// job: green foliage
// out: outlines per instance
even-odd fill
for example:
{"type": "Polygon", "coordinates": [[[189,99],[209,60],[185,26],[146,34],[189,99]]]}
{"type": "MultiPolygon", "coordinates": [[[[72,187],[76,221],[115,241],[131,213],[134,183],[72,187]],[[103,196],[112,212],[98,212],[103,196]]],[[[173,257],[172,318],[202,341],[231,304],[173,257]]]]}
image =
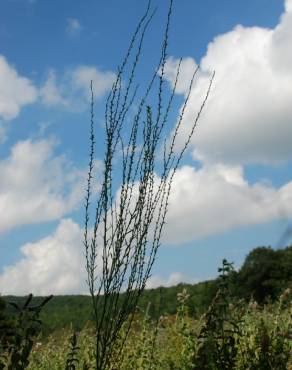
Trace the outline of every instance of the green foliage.
{"type": "Polygon", "coordinates": [[[283,290],[292,285],[292,246],[282,249],[274,250],[269,247],[260,247],[252,250],[246,258],[244,263],[239,272],[237,286],[238,286],[242,296],[249,299],[252,296],[257,302],[262,303],[269,297],[273,300],[275,300],[283,290]]]}
{"type": "MultiPolygon", "coordinates": [[[[55,296],[42,310],[40,314],[40,318],[42,321],[42,333],[46,336],[56,331],[73,326],[74,330],[78,332],[85,327],[86,323],[92,319],[92,314],[91,301],[89,296],[55,296]]],[[[4,298],[6,302],[13,302],[19,305],[24,305],[25,297],[8,296],[4,298]]],[[[43,299],[42,297],[34,297],[34,301],[36,305],[41,303],[43,299]]],[[[8,312],[12,314],[13,312],[12,307],[7,307],[8,312]]]]}
{"type": "Polygon", "coordinates": [[[280,297],[279,301],[273,305],[269,304],[262,309],[254,300],[250,302],[244,314],[243,321],[247,324],[241,327],[243,335],[238,347],[238,353],[236,365],[238,369],[265,370],[276,369],[278,370],[291,369],[292,365],[291,353],[292,349],[292,321],[291,290],[287,289],[280,297]]]}
{"type": "MultiPolygon", "coordinates": [[[[292,337],[291,274],[291,247],[277,251],[261,247],[251,252],[240,270],[236,272],[231,264],[224,259],[218,279],[193,285],[181,284],[175,287],[154,289],[144,292],[137,313],[128,315],[128,321],[132,323],[131,331],[126,321],[111,353],[110,364],[103,370],[225,370],[271,370],[292,370],[292,337]],[[265,294],[261,294],[261,287],[266,287],[265,294]],[[283,294],[277,296],[282,286],[283,294]],[[270,264],[272,259],[275,265],[270,264]]],[[[83,296],[57,297],[53,300],[38,297],[34,299],[35,305],[31,305],[32,295],[27,298],[10,297],[10,304],[5,300],[0,298],[0,369],[59,370],[88,370],[95,369],[95,330],[89,320],[91,314],[89,297],[83,296]],[[42,319],[53,328],[59,328],[49,335],[47,329],[40,333],[42,319]],[[74,325],[69,325],[75,319],[74,325]]]]}
{"type": "Polygon", "coordinates": [[[237,353],[237,349],[236,344],[241,335],[240,328],[240,319],[241,313],[239,307],[235,311],[236,306],[235,302],[232,302],[229,284],[234,274],[233,265],[225,260],[223,260],[222,267],[217,270],[221,273],[218,281],[219,289],[212,303],[204,316],[202,326],[198,337],[199,344],[195,362],[196,362],[194,369],[200,370],[209,369],[219,369],[226,370],[234,368],[235,360],[237,353]]]}
{"type": "Polygon", "coordinates": [[[80,348],[77,344],[77,334],[74,332],[71,337],[70,340],[70,350],[67,356],[65,370],[75,370],[79,362],[78,357],[78,352],[80,349],[80,348]]]}
{"type": "Polygon", "coordinates": [[[7,360],[7,351],[9,347],[11,340],[11,336],[13,336],[14,322],[12,318],[7,314],[7,305],[5,301],[5,300],[0,297],[0,369],[4,369],[6,360],[7,360]]]}
{"type": "Polygon", "coordinates": [[[94,365],[95,357],[94,353],[95,349],[94,338],[94,331],[92,327],[86,326],[81,332],[75,333],[71,328],[67,328],[61,331],[57,331],[52,335],[46,338],[39,338],[39,340],[34,347],[30,357],[31,360],[28,369],[31,370],[62,370],[70,368],[72,369],[81,370],[85,370],[94,369],[94,365]],[[69,361],[73,359],[76,361],[69,361]]]}
{"type": "Polygon", "coordinates": [[[27,368],[29,364],[29,358],[33,347],[34,341],[40,331],[41,321],[39,318],[40,313],[45,304],[53,297],[51,296],[44,299],[39,305],[31,306],[30,304],[33,297],[30,293],[22,307],[14,302],[10,302],[10,304],[13,308],[15,310],[14,319],[9,325],[4,325],[3,336],[4,341],[1,337],[1,359],[0,368],[10,370],[22,370],[27,368]]]}
{"type": "MultiPolygon", "coordinates": [[[[160,315],[169,315],[176,314],[177,302],[177,294],[184,289],[187,289],[190,296],[188,302],[188,307],[189,311],[192,316],[199,317],[208,307],[216,293],[217,287],[213,281],[206,281],[194,285],[186,284],[181,284],[171,287],[162,287],[155,289],[145,290],[140,299],[139,307],[144,312],[147,308],[150,301],[151,303],[148,312],[151,319],[158,320],[160,315]]],[[[81,330],[86,326],[87,322],[92,322],[93,318],[90,296],[75,296],[55,296],[43,309],[40,316],[43,323],[42,332],[44,336],[48,336],[56,331],[71,327],[77,332],[81,330]]],[[[5,301],[15,302],[20,305],[24,303],[24,297],[4,297],[5,301]]],[[[34,297],[36,304],[41,302],[42,297],[34,297]]],[[[104,298],[101,296],[101,300],[104,298]]]]}
{"type": "MultiPolygon", "coordinates": [[[[190,297],[188,291],[183,289],[177,296],[177,309],[175,315],[163,315],[157,320],[152,321],[149,313],[151,305],[144,312],[140,311],[128,317],[133,323],[123,350],[119,352],[119,344],[113,351],[110,364],[105,370],[213,370],[286,370],[292,368],[292,360],[291,356],[292,346],[292,310],[291,301],[292,295],[290,290],[286,290],[275,303],[270,302],[262,307],[253,300],[248,303],[240,302],[240,304],[232,303],[234,298],[223,296],[223,292],[227,287],[223,278],[221,290],[213,301],[208,311],[197,320],[190,315],[188,304],[190,297]]],[[[95,369],[94,354],[95,349],[94,340],[94,329],[88,325],[82,331],[75,335],[72,328],[57,332],[35,345],[30,355],[29,370],[66,370],[68,356],[75,359],[73,370],[95,369]]],[[[122,330],[128,330],[126,324],[122,330]]],[[[117,340],[123,340],[123,334],[117,340]]]]}
{"type": "Polygon", "coordinates": [[[181,341],[181,346],[182,346],[180,362],[181,369],[186,370],[191,370],[193,369],[196,344],[195,340],[196,336],[189,316],[189,312],[187,304],[190,296],[184,288],[181,293],[178,293],[177,298],[179,305],[177,309],[176,322],[176,329],[181,341]]]}
{"type": "MultiPolygon", "coordinates": [[[[113,358],[110,369],[116,369],[118,364],[122,364],[123,369],[136,370],[151,370],[157,368],[159,362],[159,356],[157,356],[157,344],[158,322],[153,323],[150,318],[149,314],[150,304],[149,304],[144,315],[140,315],[134,314],[132,326],[131,335],[126,345],[126,347],[120,356],[116,365],[113,358]]],[[[123,330],[127,330],[127,326],[125,326],[123,330]]]]}

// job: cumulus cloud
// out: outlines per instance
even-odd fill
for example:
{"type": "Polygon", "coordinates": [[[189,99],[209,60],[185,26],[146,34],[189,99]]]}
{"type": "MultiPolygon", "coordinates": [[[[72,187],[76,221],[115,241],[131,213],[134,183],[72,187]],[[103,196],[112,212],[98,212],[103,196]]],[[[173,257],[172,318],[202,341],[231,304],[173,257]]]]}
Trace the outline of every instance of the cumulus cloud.
{"type": "Polygon", "coordinates": [[[22,259],[13,265],[5,267],[0,277],[0,290],[1,294],[11,294],[20,295],[32,293],[38,295],[83,293],[87,292],[85,280],[86,279],[85,264],[82,247],[83,232],[79,225],[74,222],[70,219],[62,219],[55,232],[51,235],[37,242],[25,244],[21,247],[22,259]]]}
{"type": "MultiPolygon", "coordinates": [[[[273,186],[266,180],[259,181],[252,184],[244,177],[244,170],[243,166],[218,163],[206,164],[200,168],[196,168],[190,165],[186,165],[178,169],[174,178],[169,198],[169,204],[165,227],[162,236],[162,244],[167,245],[179,245],[197,239],[225,232],[236,228],[279,220],[292,217],[292,181],[278,188],[273,186]]],[[[133,189],[133,198],[130,207],[133,211],[138,194],[138,183],[133,189]]],[[[155,179],[154,192],[157,190],[158,179],[157,175],[155,179]]],[[[117,204],[119,204],[119,192],[117,192],[117,204]]],[[[150,241],[153,236],[151,229],[149,236],[150,241]]]]}
{"type": "MultiPolygon", "coordinates": [[[[170,203],[167,221],[164,232],[163,243],[168,244],[178,244],[216,233],[222,232],[235,227],[269,221],[280,218],[283,213],[287,216],[292,216],[292,181],[277,189],[262,183],[251,185],[245,180],[242,167],[217,164],[197,169],[190,166],[185,166],[178,170],[170,197],[170,203]]],[[[4,294],[26,294],[30,292],[43,295],[51,293],[58,294],[85,292],[86,288],[84,284],[85,278],[82,261],[82,229],[70,219],[61,221],[55,233],[35,243],[29,243],[21,247],[23,257],[16,263],[5,268],[0,278],[0,291],[4,294]]],[[[171,286],[183,282],[193,283],[197,281],[180,272],[173,272],[166,278],[156,275],[152,276],[147,284],[147,288],[154,288],[160,286],[171,286]]],[[[27,177],[20,173],[14,181],[23,185],[24,192],[30,182],[27,177]]],[[[32,191],[38,192],[40,187],[36,186],[32,191]]],[[[22,205],[23,199],[19,199],[17,205],[22,205]]],[[[26,217],[31,216],[27,213],[34,211],[28,208],[26,217]]],[[[23,214],[22,207],[17,207],[18,211],[23,214]]],[[[22,149],[22,157],[26,158],[25,151],[22,149]]],[[[29,200],[25,206],[29,207],[29,200]]],[[[46,156],[41,153],[42,158],[46,156]]]]}
{"type": "Polygon", "coordinates": [[[36,141],[28,140],[17,142],[12,149],[9,157],[0,161],[0,171],[1,175],[0,190],[0,211],[1,215],[0,224],[0,232],[4,232],[18,226],[29,224],[42,222],[59,218],[79,205],[83,195],[83,188],[85,173],[72,166],[70,162],[63,156],[54,156],[54,150],[55,142],[52,140],[43,140],[36,141]]]}
{"type": "MultiPolygon", "coordinates": [[[[233,164],[259,163],[269,164],[292,159],[292,148],[290,142],[292,131],[291,119],[292,115],[292,53],[290,45],[292,37],[292,14],[291,0],[286,2],[286,11],[275,29],[237,26],[231,31],[216,37],[208,46],[206,54],[201,61],[201,71],[193,88],[185,117],[183,133],[179,141],[183,142],[206,93],[210,75],[215,68],[216,75],[211,94],[200,120],[198,129],[195,134],[192,144],[194,158],[201,160],[205,163],[212,162],[221,162],[233,164]]],[[[174,73],[175,60],[170,60],[168,76],[174,73]]],[[[192,76],[186,72],[185,79],[189,80],[192,76]]]]}
{"type": "Polygon", "coordinates": [[[58,79],[55,71],[49,71],[48,76],[44,84],[40,89],[40,93],[43,104],[47,106],[62,106],[65,108],[72,110],[83,110],[87,108],[90,97],[90,84],[93,80],[93,85],[94,97],[97,99],[101,98],[107,92],[111,89],[115,76],[114,72],[106,71],[100,71],[97,67],[82,65],[71,70],[67,70],[63,77],[58,79]]]}
{"type": "Polygon", "coordinates": [[[271,46],[269,52],[269,56],[271,60],[271,63],[274,69],[280,73],[282,72],[286,76],[287,74],[291,74],[292,66],[291,68],[292,58],[292,50],[287,46],[291,44],[292,30],[292,8],[291,3],[286,2],[286,7],[289,11],[283,14],[281,21],[274,31],[272,35],[271,46]]]}
{"type": "MultiPolygon", "coordinates": [[[[190,57],[182,59],[179,71],[179,74],[176,89],[176,94],[186,94],[189,89],[190,80],[193,74],[198,67],[193,58],[190,57]]],[[[170,83],[172,88],[174,88],[174,82],[175,82],[179,65],[179,60],[172,57],[169,57],[166,62],[164,72],[165,79],[170,83]]]]}
{"type": "Polygon", "coordinates": [[[180,283],[188,283],[193,284],[197,282],[198,282],[198,280],[193,278],[191,278],[184,274],[180,272],[172,272],[167,278],[163,278],[157,275],[155,275],[151,276],[147,282],[146,287],[148,289],[154,289],[160,287],[168,287],[177,285],[180,283]]]}
{"type": "Polygon", "coordinates": [[[40,91],[40,95],[42,99],[43,104],[47,106],[61,105],[68,106],[69,103],[61,94],[60,88],[57,86],[56,75],[55,71],[51,70],[48,74],[47,79],[44,84],[41,88],[40,91]]]}
{"type": "Polygon", "coordinates": [[[215,165],[207,166],[197,170],[190,166],[185,166],[178,170],[175,178],[170,196],[170,202],[168,216],[163,235],[163,242],[167,244],[178,244],[246,225],[251,225],[280,219],[284,212],[287,217],[292,217],[292,181],[278,189],[260,182],[251,185],[245,180],[242,167],[219,164],[215,165]]]}
{"type": "Polygon", "coordinates": [[[89,89],[91,80],[93,83],[93,87],[94,95],[97,99],[102,96],[111,88],[115,78],[115,73],[107,71],[104,72],[99,70],[95,67],[91,66],[78,66],[72,73],[72,83],[75,88],[81,90],[89,100],[90,96],[90,92],[89,89]]]}
{"type": "Polygon", "coordinates": [[[68,18],[67,21],[66,31],[68,35],[73,36],[77,34],[81,31],[82,28],[79,20],[75,18],[68,18]]]}
{"type": "Polygon", "coordinates": [[[90,82],[93,81],[94,95],[96,99],[100,98],[111,89],[115,76],[113,72],[100,70],[94,66],[81,65],[73,69],[68,69],[60,78],[54,70],[50,70],[43,85],[38,87],[28,78],[20,75],[17,71],[4,57],[0,55],[0,139],[4,137],[5,131],[5,122],[14,119],[19,115],[21,108],[29,104],[33,104],[39,100],[46,106],[60,106],[72,110],[83,110],[87,108],[90,97],[90,82]]]}
{"type": "MultiPolygon", "coordinates": [[[[17,295],[23,295],[31,293],[38,295],[61,294],[75,294],[79,293],[86,294],[88,290],[86,282],[85,260],[83,250],[83,229],[71,219],[62,219],[54,233],[36,242],[24,244],[20,249],[22,256],[19,261],[12,265],[4,267],[2,274],[0,276],[0,293],[6,295],[10,294],[17,295]]],[[[176,285],[180,283],[194,283],[199,280],[190,277],[180,272],[173,272],[167,278],[163,278],[157,275],[151,276],[147,283],[147,289],[163,286],[167,287],[176,285]]]]}
{"type": "Polygon", "coordinates": [[[290,0],[286,0],[285,3],[285,8],[287,12],[292,12],[292,1],[290,0]]]}
{"type": "Polygon", "coordinates": [[[37,99],[38,94],[36,88],[33,84],[32,81],[25,77],[20,75],[14,67],[8,63],[8,62],[4,57],[0,55],[0,118],[6,120],[10,120],[16,117],[19,113],[22,107],[26,105],[34,103],[37,99]]]}

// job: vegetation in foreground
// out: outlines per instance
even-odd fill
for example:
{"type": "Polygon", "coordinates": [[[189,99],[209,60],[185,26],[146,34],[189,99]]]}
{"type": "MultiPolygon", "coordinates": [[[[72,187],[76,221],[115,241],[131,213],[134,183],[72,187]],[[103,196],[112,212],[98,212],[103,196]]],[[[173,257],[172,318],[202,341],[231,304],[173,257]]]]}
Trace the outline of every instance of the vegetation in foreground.
{"type": "MultiPolygon", "coordinates": [[[[233,369],[268,370],[292,370],[292,307],[291,272],[292,266],[290,262],[292,247],[275,251],[270,248],[257,248],[248,255],[242,267],[237,273],[225,259],[219,271],[221,275],[209,285],[210,290],[209,295],[216,289],[208,309],[202,314],[193,311],[191,302],[194,298],[187,288],[180,286],[181,291],[176,295],[176,312],[161,314],[164,300],[138,308],[135,314],[129,314],[128,320],[133,322],[129,333],[122,333],[111,355],[111,360],[107,370],[156,370],[186,369],[195,370],[229,370],[233,369]],[[276,299],[276,291],[285,287],[284,291],[276,299]],[[126,335],[127,339],[123,347],[119,343],[126,335]],[[266,285],[266,296],[261,292],[266,285]],[[246,280],[241,280],[246,272],[246,280]],[[247,291],[249,285],[249,298],[247,291]]],[[[95,343],[94,326],[90,321],[80,330],[76,331],[72,326],[57,330],[47,336],[40,333],[40,323],[38,315],[46,301],[42,301],[35,305],[30,305],[30,296],[24,304],[18,306],[18,314],[10,316],[4,309],[0,309],[1,343],[0,369],[16,370],[21,369],[42,370],[49,369],[95,369],[95,343]]],[[[126,331],[128,327],[127,323],[122,330],[126,331]]]]}
{"type": "MultiPolygon", "coordinates": [[[[292,321],[291,300],[291,292],[286,290],[277,302],[260,307],[255,301],[251,301],[245,306],[239,305],[235,307],[224,298],[223,292],[219,293],[207,312],[198,320],[194,320],[189,314],[187,306],[188,294],[184,289],[178,296],[178,307],[175,315],[161,316],[157,322],[151,321],[147,311],[143,316],[136,315],[127,341],[121,353],[113,353],[109,369],[132,370],[166,370],[175,369],[182,370],[243,369],[266,370],[271,369],[280,370],[292,369],[292,360],[291,356],[292,346],[291,341],[292,337],[291,328],[292,321]]],[[[87,326],[76,336],[70,329],[52,334],[44,343],[40,342],[36,343],[31,355],[31,360],[28,369],[34,370],[65,369],[94,369],[94,337],[93,328],[87,326]],[[67,367],[70,360],[71,367],[67,367]]]]}

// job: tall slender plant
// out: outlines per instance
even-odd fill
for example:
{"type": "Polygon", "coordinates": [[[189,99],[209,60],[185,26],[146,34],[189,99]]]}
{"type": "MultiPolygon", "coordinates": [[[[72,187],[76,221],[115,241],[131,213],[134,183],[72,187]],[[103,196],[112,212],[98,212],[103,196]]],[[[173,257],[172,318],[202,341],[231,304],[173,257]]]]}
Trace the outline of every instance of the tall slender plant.
{"type": "Polygon", "coordinates": [[[95,213],[93,217],[90,211],[95,152],[94,107],[93,87],[91,82],[91,124],[89,165],[85,206],[85,223],[84,240],[87,275],[87,281],[92,300],[96,329],[96,370],[105,370],[109,364],[117,338],[121,351],[129,331],[121,330],[127,322],[129,329],[131,324],[130,315],[135,309],[140,296],[144,290],[157,254],[168,207],[169,197],[174,176],[195,130],[199,118],[208,97],[214,76],[212,75],[208,89],[182,148],[178,151],[175,147],[198,68],[193,74],[176,124],[169,139],[165,139],[170,132],[169,121],[181,68],[181,60],[179,61],[173,89],[166,91],[165,85],[165,71],[170,25],[174,0],[170,0],[159,60],[144,90],[140,94],[136,76],[147,30],[155,13],[149,1],[147,8],[132,36],[129,47],[121,64],[117,69],[116,78],[106,101],[105,114],[105,146],[103,175],[95,206],[95,213]],[[122,331],[125,337],[120,338],[122,331]]]}

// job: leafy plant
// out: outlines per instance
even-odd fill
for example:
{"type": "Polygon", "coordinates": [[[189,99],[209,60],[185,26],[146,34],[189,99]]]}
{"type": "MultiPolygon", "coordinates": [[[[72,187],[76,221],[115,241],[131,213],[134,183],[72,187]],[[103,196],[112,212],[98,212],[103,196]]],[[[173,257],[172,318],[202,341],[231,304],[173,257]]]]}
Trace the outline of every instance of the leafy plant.
{"type": "Polygon", "coordinates": [[[80,349],[80,348],[77,344],[77,336],[76,332],[74,332],[71,337],[70,340],[70,350],[67,356],[66,365],[65,370],[76,370],[76,364],[80,363],[79,362],[78,357],[78,352],[80,349]]]}
{"type": "Polygon", "coordinates": [[[13,370],[22,370],[27,368],[29,364],[29,357],[31,353],[35,339],[39,333],[41,326],[40,313],[43,307],[51,300],[52,296],[44,298],[40,304],[33,306],[30,305],[34,296],[31,293],[27,298],[23,305],[19,305],[14,302],[8,302],[15,309],[15,318],[12,326],[8,326],[8,329],[4,348],[1,348],[4,352],[2,356],[5,360],[1,363],[2,369],[13,370]]]}
{"type": "Polygon", "coordinates": [[[224,259],[222,265],[218,270],[221,274],[219,280],[219,289],[211,305],[203,318],[203,324],[198,337],[200,343],[197,352],[195,369],[215,369],[228,370],[234,368],[235,361],[237,353],[237,341],[241,334],[239,317],[235,317],[234,313],[240,313],[235,310],[235,304],[231,301],[229,285],[229,281],[234,271],[233,264],[224,259]]]}

